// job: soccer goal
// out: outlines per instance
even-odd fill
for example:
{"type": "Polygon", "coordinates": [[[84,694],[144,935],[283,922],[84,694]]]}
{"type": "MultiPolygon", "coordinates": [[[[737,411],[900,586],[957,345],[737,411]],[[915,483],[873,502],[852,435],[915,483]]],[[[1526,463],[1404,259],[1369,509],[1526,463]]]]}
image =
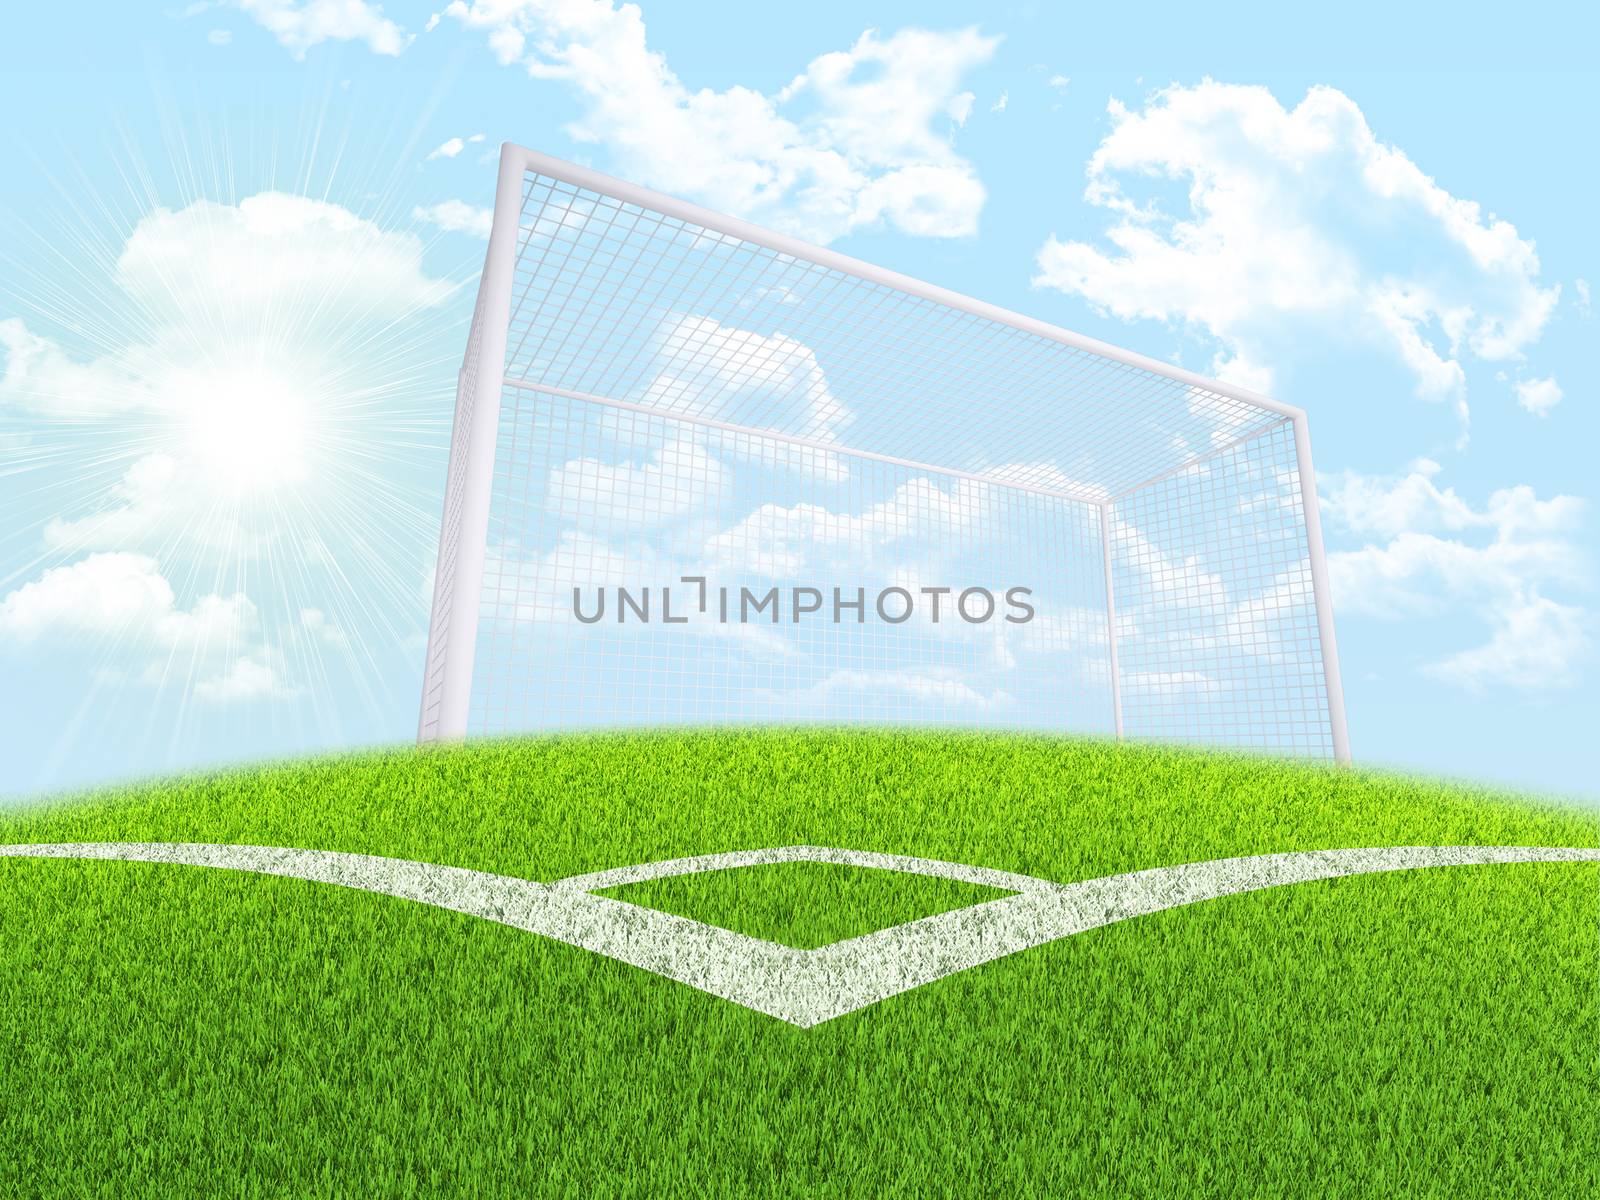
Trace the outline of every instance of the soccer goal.
{"type": "Polygon", "coordinates": [[[508,731],[673,724],[873,722],[1044,729],[1227,745],[1346,760],[1349,753],[1305,414],[1296,408],[510,144],[502,150],[491,237],[457,394],[421,707],[421,740],[508,731]]]}

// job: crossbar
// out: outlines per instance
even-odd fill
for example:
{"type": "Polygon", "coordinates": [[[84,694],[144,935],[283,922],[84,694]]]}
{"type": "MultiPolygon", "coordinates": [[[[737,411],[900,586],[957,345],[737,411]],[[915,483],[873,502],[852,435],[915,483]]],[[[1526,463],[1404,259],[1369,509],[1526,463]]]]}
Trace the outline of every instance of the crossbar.
{"type": "Polygon", "coordinates": [[[502,152],[520,161],[526,170],[591,191],[879,285],[887,287],[1199,389],[1287,417],[1302,416],[1302,410],[1253,391],[1204,376],[953,291],[655,191],[579,165],[506,142],[502,152]]]}

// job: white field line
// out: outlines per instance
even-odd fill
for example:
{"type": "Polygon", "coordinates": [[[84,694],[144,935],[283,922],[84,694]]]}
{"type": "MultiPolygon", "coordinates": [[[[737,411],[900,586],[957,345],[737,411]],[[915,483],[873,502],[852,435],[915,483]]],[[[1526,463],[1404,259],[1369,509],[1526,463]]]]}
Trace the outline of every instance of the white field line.
{"type": "Polygon", "coordinates": [[[1019,873],[922,858],[809,846],[788,846],[761,850],[729,852],[660,861],[600,871],[559,880],[550,886],[590,891],[600,891],[663,878],[707,871],[797,862],[808,862],[871,868],[932,876],[1003,890],[1018,892],[1058,889],[1061,885],[1019,873]]]}
{"type": "Polygon", "coordinates": [[[805,846],[716,854],[603,871],[545,883],[455,867],[348,853],[254,846],[181,843],[0,844],[0,857],[109,860],[213,867],[333,884],[403,898],[505,924],[608,956],[802,1027],[810,1027],[983,963],[1117,921],[1228,895],[1337,877],[1420,868],[1525,863],[1600,862],[1600,849],[1502,846],[1399,847],[1291,852],[1173,865],[1063,885],[1023,875],[926,859],[805,846]],[[679,874],[800,861],[896,870],[1005,888],[1015,894],[811,950],[796,949],[595,894],[593,890],[679,874]]]}

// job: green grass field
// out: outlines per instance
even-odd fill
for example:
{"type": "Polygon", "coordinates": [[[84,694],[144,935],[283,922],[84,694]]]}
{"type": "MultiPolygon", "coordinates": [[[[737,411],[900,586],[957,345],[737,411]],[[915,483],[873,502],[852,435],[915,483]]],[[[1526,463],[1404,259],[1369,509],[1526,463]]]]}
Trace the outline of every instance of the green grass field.
{"type": "MultiPolygon", "coordinates": [[[[182,866],[0,858],[0,1195],[436,1195],[1587,1196],[1600,1187],[1600,865],[1527,864],[1411,871],[1276,888],[1145,916],[1063,939],[804,1030],[588,952],[466,915],[323,884],[182,866]]],[[[539,880],[687,855],[805,843],[944,859],[1066,882],[1147,867],[1270,851],[1417,844],[1600,845],[1597,813],[1378,773],[1043,737],[895,732],[751,732],[550,737],[336,758],[157,783],[0,816],[0,841],[206,841],[351,851],[464,866],[539,880]]],[[[802,862],[630,885],[613,895],[802,947],[986,899],[985,889],[943,880],[802,862]]]]}

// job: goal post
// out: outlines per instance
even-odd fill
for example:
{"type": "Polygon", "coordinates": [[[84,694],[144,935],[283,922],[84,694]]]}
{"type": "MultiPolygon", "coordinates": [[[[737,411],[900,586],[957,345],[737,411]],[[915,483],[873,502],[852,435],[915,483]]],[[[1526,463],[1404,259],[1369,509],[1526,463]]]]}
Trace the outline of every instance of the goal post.
{"type": "Polygon", "coordinates": [[[463,366],[460,371],[434,584],[419,738],[459,738],[465,735],[478,623],[478,591],[483,577],[496,440],[513,282],[512,274],[522,202],[523,152],[509,143],[502,145],[491,233],[463,366]]]}
{"type": "Polygon", "coordinates": [[[1241,746],[1347,760],[1349,753],[1305,414],[1290,406],[511,144],[503,145],[490,242],[457,392],[419,721],[421,741],[493,732],[623,725],[844,721],[1034,728],[1241,746]]]}
{"type": "Polygon", "coordinates": [[[1308,568],[1311,573],[1332,754],[1335,761],[1347,764],[1352,761],[1334,619],[1331,585],[1322,531],[1307,413],[1301,410],[1294,417],[1295,452],[1308,550],[1308,568]]]}

